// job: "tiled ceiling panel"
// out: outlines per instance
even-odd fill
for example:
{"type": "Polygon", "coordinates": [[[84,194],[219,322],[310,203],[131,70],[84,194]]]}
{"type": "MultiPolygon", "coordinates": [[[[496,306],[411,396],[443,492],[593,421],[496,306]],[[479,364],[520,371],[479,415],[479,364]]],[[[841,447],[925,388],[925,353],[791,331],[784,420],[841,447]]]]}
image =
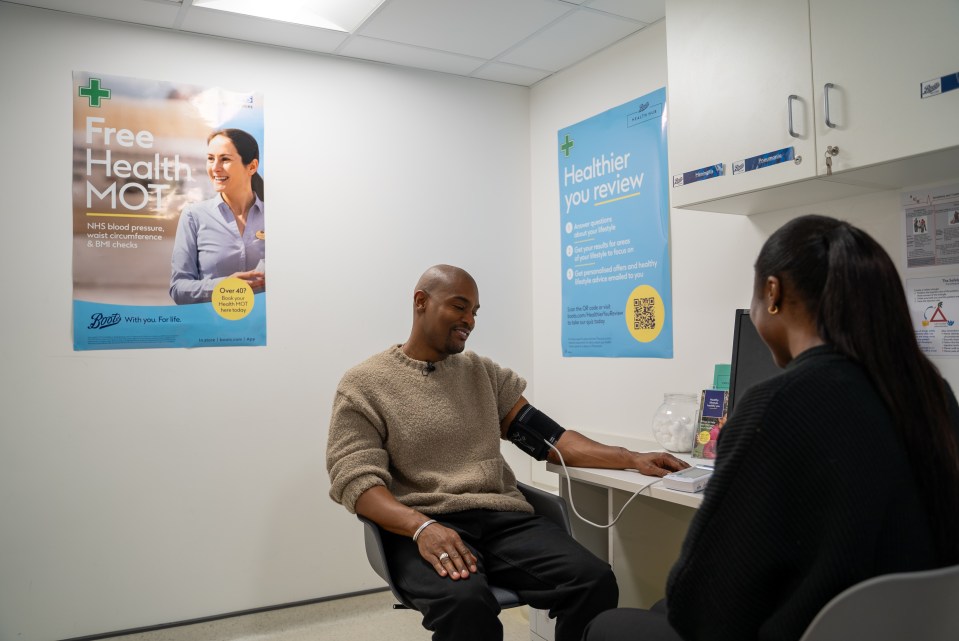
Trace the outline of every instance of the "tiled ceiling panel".
{"type": "Polygon", "coordinates": [[[354,36],[337,52],[341,55],[405,66],[462,75],[467,75],[485,63],[485,59],[472,57],[405,44],[360,36],[354,36]]]}
{"type": "Polygon", "coordinates": [[[361,35],[488,59],[492,58],[540,30],[554,20],[575,9],[572,5],[551,0],[413,0],[394,1],[388,3],[358,31],[361,35]]]}
{"type": "Polygon", "coordinates": [[[631,18],[646,23],[652,23],[665,18],[665,0],[594,0],[588,4],[590,8],[613,14],[631,18]]]}
{"type": "Polygon", "coordinates": [[[192,0],[0,0],[45,9],[161,28],[429,70],[524,86],[529,86],[589,56],[663,18],[665,0],[386,0],[352,33],[348,33],[235,14],[194,6],[192,0]]]}
{"type": "Polygon", "coordinates": [[[526,40],[504,55],[500,57],[500,61],[531,67],[545,69],[555,72],[567,67],[616,42],[637,30],[637,23],[623,18],[599,12],[577,11],[566,16],[539,33],[536,38],[526,40]]]}
{"type": "Polygon", "coordinates": [[[332,53],[350,36],[346,33],[269,20],[198,7],[191,7],[181,18],[179,28],[186,31],[199,34],[216,36],[324,53],[332,53]]]}
{"type": "Polygon", "coordinates": [[[13,4],[21,4],[89,16],[152,26],[173,27],[178,13],[181,7],[179,2],[137,0],[16,0],[13,4]]]}

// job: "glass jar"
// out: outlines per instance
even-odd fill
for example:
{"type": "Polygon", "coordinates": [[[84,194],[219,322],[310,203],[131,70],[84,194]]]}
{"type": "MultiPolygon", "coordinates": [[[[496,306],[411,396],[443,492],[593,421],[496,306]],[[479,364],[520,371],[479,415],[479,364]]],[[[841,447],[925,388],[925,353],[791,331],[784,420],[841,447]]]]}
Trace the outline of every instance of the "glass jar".
{"type": "Polygon", "coordinates": [[[698,411],[698,396],[694,394],[668,393],[664,395],[664,400],[655,413],[652,422],[652,429],[655,439],[662,447],[671,452],[688,453],[692,450],[698,411]]]}

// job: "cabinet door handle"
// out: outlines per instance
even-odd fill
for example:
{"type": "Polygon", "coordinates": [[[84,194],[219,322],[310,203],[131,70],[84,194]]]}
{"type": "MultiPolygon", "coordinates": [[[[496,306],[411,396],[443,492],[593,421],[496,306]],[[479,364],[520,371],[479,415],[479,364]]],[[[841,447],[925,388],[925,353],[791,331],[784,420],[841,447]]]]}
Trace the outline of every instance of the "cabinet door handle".
{"type": "Polygon", "coordinates": [[[794,130],[793,117],[793,101],[798,100],[798,96],[794,94],[787,96],[787,108],[788,128],[788,132],[791,137],[798,138],[801,136],[794,130]]]}
{"type": "Polygon", "coordinates": [[[837,125],[830,120],[830,114],[829,91],[836,86],[832,83],[825,83],[823,91],[824,110],[825,122],[826,126],[830,128],[835,128],[837,125]]]}

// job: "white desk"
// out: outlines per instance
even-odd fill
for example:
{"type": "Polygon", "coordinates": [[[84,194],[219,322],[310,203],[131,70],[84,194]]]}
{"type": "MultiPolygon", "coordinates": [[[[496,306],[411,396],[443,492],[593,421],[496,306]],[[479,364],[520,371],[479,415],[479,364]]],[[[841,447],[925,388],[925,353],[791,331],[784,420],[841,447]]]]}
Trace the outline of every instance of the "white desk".
{"type": "MultiPolygon", "coordinates": [[[[690,521],[702,500],[702,493],[686,493],[664,488],[660,482],[643,490],[632,502],[614,526],[608,529],[596,528],[581,521],[571,510],[570,519],[574,537],[599,557],[610,563],[616,575],[620,590],[620,607],[649,607],[664,596],[666,576],[676,559],[690,521]]],[[[611,521],[634,492],[659,479],[634,472],[588,468],[568,468],[573,493],[571,502],[563,469],[560,465],[547,464],[547,470],[559,475],[560,494],[584,517],[596,523],[605,524],[611,521]]],[[[638,451],[662,451],[656,443],[642,443],[638,451]]],[[[684,455],[676,456],[692,464],[709,462],[684,455]]]]}

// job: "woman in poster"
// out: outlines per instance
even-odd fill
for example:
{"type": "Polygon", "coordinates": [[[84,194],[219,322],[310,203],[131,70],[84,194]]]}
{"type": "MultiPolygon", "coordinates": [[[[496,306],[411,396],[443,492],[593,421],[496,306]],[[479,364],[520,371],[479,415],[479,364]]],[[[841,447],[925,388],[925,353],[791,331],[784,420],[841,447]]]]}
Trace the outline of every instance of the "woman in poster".
{"type": "Polygon", "coordinates": [[[209,302],[216,284],[222,279],[230,277],[245,280],[257,293],[265,290],[264,180],[257,172],[259,164],[259,146],[251,135],[241,129],[224,129],[213,133],[208,137],[207,172],[216,194],[213,198],[187,206],[180,216],[172,257],[170,295],[177,304],[209,302]]]}

